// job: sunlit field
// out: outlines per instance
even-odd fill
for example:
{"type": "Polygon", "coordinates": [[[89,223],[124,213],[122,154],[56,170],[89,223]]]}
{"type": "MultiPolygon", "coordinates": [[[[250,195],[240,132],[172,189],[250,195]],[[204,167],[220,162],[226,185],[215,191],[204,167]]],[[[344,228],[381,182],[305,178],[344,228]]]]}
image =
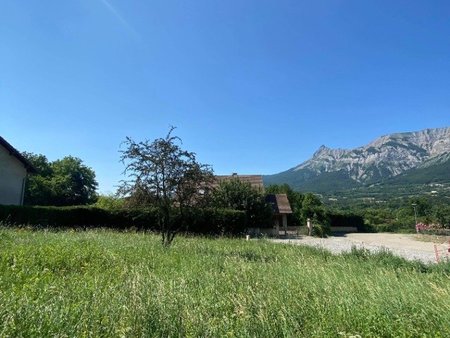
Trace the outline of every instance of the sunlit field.
{"type": "Polygon", "coordinates": [[[121,233],[112,231],[50,232],[2,228],[0,232],[0,337],[199,337],[347,337],[357,335],[364,337],[417,336],[450,337],[450,265],[429,266],[408,262],[385,253],[374,255],[361,251],[335,257],[326,252],[306,247],[275,244],[262,240],[188,238],[179,236],[168,250],[162,247],[159,236],[140,233],[121,233]]]}

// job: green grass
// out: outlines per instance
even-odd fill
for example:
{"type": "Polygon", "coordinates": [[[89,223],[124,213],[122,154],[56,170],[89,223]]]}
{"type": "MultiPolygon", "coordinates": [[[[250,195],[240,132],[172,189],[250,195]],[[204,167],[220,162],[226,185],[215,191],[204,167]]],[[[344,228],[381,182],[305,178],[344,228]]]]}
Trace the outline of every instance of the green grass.
{"type": "Polygon", "coordinates": [[[386,253],[374,255],[358,250],[342,256],[334,256],[326,252],[306,247],[275,244],[264,241],[250,241],[226,239],[205,239],[177,237],[171,249],[162,248],[159,237],[149,234],[121,233],[110,231],[58,232],[0,229],[0,337],[234,337],[347,337],[358,334],[364,337],[450,337],[450,269],[448,265],[427,266],[416,263],[410,263],[386,253]]]}

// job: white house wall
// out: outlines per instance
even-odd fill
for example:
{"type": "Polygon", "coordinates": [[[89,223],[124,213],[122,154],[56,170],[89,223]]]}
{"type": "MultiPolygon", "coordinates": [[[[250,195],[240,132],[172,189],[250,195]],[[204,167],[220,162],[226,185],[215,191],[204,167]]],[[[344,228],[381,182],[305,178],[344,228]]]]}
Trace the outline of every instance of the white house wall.
{"type": "Polygon", "coordinates": [[[23,201],[23,192],[24,182],[27,172],[23,164],[15,157],[11,155],[7,149],[0,145],[0,204],[9,205],[21,205],[23,201]]]}

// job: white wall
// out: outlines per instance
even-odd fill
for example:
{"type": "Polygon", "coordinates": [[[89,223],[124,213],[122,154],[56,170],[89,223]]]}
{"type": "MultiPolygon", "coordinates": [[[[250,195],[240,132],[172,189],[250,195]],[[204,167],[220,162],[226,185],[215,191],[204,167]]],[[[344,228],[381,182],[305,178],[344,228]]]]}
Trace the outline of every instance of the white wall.
{"type": "Polygon", "coordinates": [[[0,145],[0,204],[10,205],[11,204],[18,205],[22,204],[22,195],[24,180],[26,177],[27,172],[23,164],[15,157],[9,154],[9,152],[4,147],[0,145]]]}

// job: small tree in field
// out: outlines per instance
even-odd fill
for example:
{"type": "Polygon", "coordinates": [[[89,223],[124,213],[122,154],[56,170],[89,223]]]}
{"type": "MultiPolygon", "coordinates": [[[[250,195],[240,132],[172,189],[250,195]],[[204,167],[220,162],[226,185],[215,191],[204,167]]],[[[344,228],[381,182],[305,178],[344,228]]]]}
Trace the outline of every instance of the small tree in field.
{"type": "Polygon", "coordinates": [[[210,166],[197,163],[195,153],[184,150],[179,146],[181,139],[171,134],[175,128],[173,126],[165,138],[158,138],[151,142],[147,140],[142,142],[136,142],[127,136],[125,143],[126,149],[121,151],[121,160],[126,166],[124,173],[129,178],[121,183],[123,183],[119,190],[121,194],[130,197],[134,204],[142,206],[149,205],[156,206],[159,211],[159,225],[162,236],[162,244],[167,247],[171,244],[176,234],[181,228],[183,224],[175,224],[174,216],[177,212],[182,218],[187,208],[200,204],[206,197],[213,178],[212,170],[210,166]]]}

